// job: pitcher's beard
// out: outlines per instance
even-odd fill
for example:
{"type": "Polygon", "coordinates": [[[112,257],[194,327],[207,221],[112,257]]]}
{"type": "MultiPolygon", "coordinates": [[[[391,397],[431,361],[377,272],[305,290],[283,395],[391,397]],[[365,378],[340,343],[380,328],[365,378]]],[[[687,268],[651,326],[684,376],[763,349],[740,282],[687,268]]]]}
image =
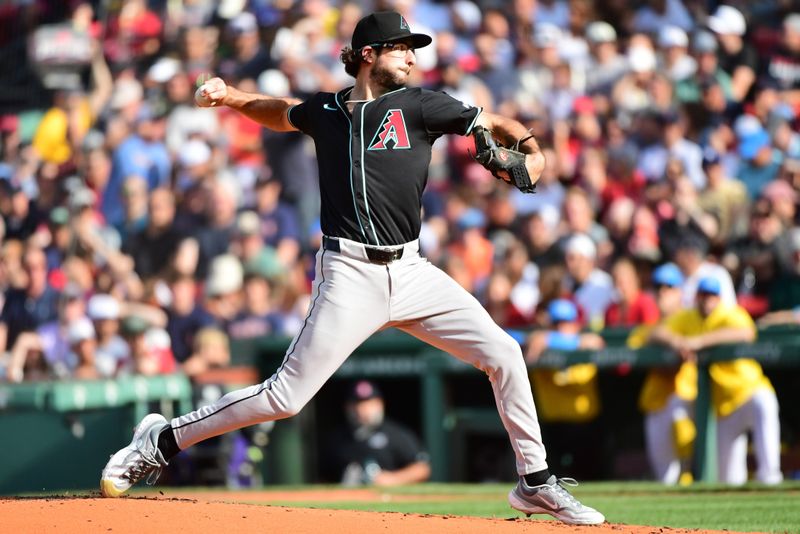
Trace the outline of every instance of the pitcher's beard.
{"type": "Polygon", "coordinates": [[[406,85],[407,75],[404,80],[396,70],[391,70],[381,66],[376,65],[370,72],[370,78],[374,85],[383,88],[383,94],[403,87],[406,85]]]}

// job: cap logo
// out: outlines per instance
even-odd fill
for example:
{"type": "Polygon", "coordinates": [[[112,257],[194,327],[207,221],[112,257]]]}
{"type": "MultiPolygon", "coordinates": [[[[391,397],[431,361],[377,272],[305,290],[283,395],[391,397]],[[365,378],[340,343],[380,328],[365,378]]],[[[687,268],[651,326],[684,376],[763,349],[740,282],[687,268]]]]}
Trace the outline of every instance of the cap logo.
{"type": "Polygon", "coordinates": [[[409,25],[408,24],[404,17],[401,14],[400,19],[400,29],[403,30],[408,30],[410,31],[409,25]]]}

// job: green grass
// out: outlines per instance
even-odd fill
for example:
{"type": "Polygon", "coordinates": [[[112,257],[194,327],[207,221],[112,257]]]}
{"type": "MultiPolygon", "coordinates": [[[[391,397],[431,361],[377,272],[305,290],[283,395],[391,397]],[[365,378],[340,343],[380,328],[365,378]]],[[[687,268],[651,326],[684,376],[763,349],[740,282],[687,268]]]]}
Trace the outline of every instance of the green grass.
{"type": "MultiPolygon", "coordinates": [[[[585,483],[572,492],[585,503],[601,510],[610,522],[661,527],[711,529],[744,532],[787,532],[800,533],[800,483],[788,483],[775,487],[766,487],[754,484],[738,488],[699,484],[686,488],[667,488],[653,483],[585,483]]],[[[388,498],[383,502],[270,502],[293,507],[303,507],[431,514],[446,514],[504,518],[519,517],[520,514],[510,509],[505,498],[511,484],[456,485],[452,484],[426,484],[382,491],[388,498]],[[403,501],[392,501],[392,495],[403,496],[403,501]],[[415,495],[421,496],[419,501],[412,500],[415,495]],[[444,496],[439,501],[435,496],[444,496]]]]}

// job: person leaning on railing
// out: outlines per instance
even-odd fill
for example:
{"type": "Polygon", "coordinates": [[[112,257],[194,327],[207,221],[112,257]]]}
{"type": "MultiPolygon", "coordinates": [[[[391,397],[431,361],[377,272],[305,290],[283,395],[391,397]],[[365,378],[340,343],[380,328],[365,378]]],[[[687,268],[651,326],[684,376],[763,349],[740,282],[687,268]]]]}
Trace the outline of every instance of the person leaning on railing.
{"type": "MultiPolygon", "coordinates": [[[[537,369],[530,372],[530,378],[543,433],[552,445],[549,461],[560,468],[583,478],[592,479],[602,478],[602,451],[595,439],[598,434],[597,425],[601,407],[597,378],[597,365],[588,363],[567,366],[562,369],[537,369]]],[[[552,327],[548,329],[535,331],[528,337],[525,358],[528,363],[536,362],[548,350],[572,351],[581,350],[599,350],[605,346],[604,339],[594,332],[581,332],[581,324],[578,319],[578,310],[574,302],[564,299],[550,301],[547,310],[552,327]]]]}
{"type": "MultiPolygon", "coordinates": [[[[665,484],[687,483],[691,481],[691,474],[687,469],[692,454],[696,430],[693,419],[694,404],[697,394],[697,370],[695,362],[683,361],[673,367],[650,369],[645,379],[639,397],[639,408],[645,415],[644,420],[645,442],[649,461],[655,478],[665,484]]],[[[655,269],[652,275],[652,281],[656,291],[656,301],[662,321],[654,325],[642,325],[633,329],[626,340],[629,348],[638,349],[647,344],[655,330],[668,318],[681,310],[682,286],[685,280],[679,268],[674,263],[666,263],[655,269]]]]}
{"type": "MultiPolygon", "coordinates": [[[[757,466],[756,478],[764,484],[776,484],[782,481],[780,466],[780,431],[778,415],[778,402],[774,389],[757,361],[745,357],[712,363],[709,369],[712,387],[712,401],[717,419],[718,478],[721,482],[729,484],[744,484],[747,480],[747,433],[752,432],[757,466]]],[[[698,353],[709,348],[736,343],[752,343],[756,338],[756,327],[748,312],[738,305],[723,304],[721,297],[722,289],[719,279],[705,276],[698,283],[695,307],[678,312],[669,317],[653,331],[649,340],[672,347],[684,361],[696,361],[698,353]]]]}

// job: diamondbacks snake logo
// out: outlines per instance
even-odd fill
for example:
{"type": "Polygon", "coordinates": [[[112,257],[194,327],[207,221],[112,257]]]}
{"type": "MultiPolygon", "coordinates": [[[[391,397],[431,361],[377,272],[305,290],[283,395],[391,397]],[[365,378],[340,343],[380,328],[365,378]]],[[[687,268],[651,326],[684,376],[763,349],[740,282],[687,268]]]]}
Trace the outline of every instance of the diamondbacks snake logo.
{"type": "Polygon", "coordinates": [[[411,147],[404,119],[403,113],[401,109],[391,109],[387,111],[367,150],[406,149],[410,149],[411,147]]]}

